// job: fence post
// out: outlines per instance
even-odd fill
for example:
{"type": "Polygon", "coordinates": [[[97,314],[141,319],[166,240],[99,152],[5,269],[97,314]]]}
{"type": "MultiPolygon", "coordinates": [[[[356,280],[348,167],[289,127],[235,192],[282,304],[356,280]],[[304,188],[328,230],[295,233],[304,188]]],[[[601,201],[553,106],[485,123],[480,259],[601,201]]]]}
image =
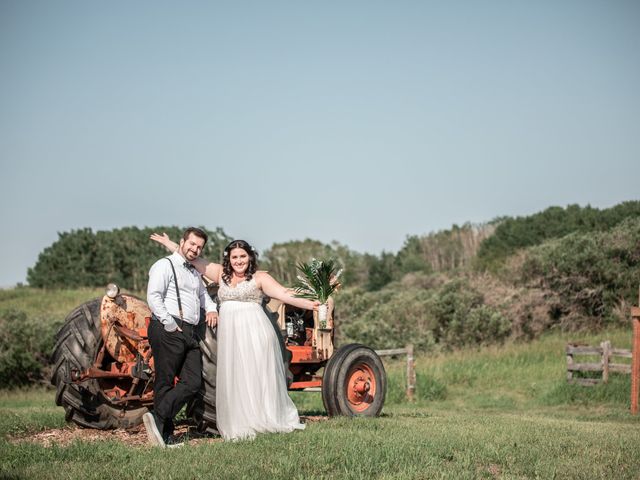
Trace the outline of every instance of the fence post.
{"type": "Polygon", "coordinates": [[[413,401],[415,392],[416,384],[415,364],[414,357],[413,344],[406,345],[407,363],[407,388],[406,393],[408,401],[413,401]]]}
{"type": "Polygon", "coordinates": [[[574,364],[574,357],[569,345],[567,345],[566,349],[567,371],[567,383],[573,383],[573,370],[572,368],[574,364]]]}
{"type": "Polygon", "coordinates": [[[638,412],[638,400],[640,388],[640,307],[632,307],[631,311],[632,315],[633,329],[632,365],[631,378],[631,413],[635,416],[638,412]]]}
{"type": "Polygon", "coordinates": [[[611,344],[609,340],[601,342],[600,346],[602,350],[602,380],[604,384],[608,383],[609,377],[609,369],[611,346],[611,344]]]}

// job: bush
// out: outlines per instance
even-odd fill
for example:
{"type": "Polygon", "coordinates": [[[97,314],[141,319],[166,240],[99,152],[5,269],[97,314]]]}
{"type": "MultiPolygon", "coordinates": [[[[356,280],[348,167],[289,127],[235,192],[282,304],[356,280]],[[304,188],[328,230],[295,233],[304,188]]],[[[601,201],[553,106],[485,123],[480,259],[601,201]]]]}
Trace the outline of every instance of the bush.
{"type": "MultiPolygon", "coordinates": [[[[511,323],[498,309],[485,303],[483,295],[470,286],[469,282],[463,279],[457,279],[429,289],[413,287],[400,283],[392,283],[378,292],[364,292],[358,288],[341,294],[337,303],[338,340],[342,343],[359,342],[377,348],[396,348],[412,343],[416,349],[425,351],[443,347],[448,348],[476,344],[486,344],[500,342],[511,333],[511,323]]],[[[443,280],[439,277],[433,280],[433,285],[440,285],[443,280]]]]}
{"type": "Polygon", "coordinates": [[[640,277],[640,217],[625,221],[609,231],[570,235],[562,239],[551,241],[529,250],[519,272],[521,282],[530,287],[540,287],[546,290],[553,291],[559,300],[552,313],[558,323],[567,328],[601,327],[607,324],[626,321],[628,312],[619,307],[634,304],[637,300],[637,290],[640,277]]]}
{"type": "Polygon", "coordinates": [[[452,347],[477,344],[487,344],[501,341],[511,333],[511,322],[501,314],[499,310],[485,304],[483,295],[471,287],[468,281],[459,278],[446,284],[432,296],[429,306],[429,310],[435,319],[436,325],[434,336],[436,342],[452,347]]]}
{"type": "Polygon", "coordinates": [[[28,317],[24,311],[13,309],[0,311],[0,384],[7,387],[16,387],[42,381],[48,377],[48,369],[50,365],[50,353],[53,348],[55,333],[63,322],[52,322],[28,317]]]}
{"type": "Polygon", "coordinates": [[[428,350],[433,344],[432,328],[427,308],[427,303],[430,295],[428,291],[417,289],[411,289],[401,290],[394,285],[377,292],[364,292],[358,288],[340,295],[337,301],[338,317],[336,322],[338,326],[338,340],[341,344],[355,342],[363,343],[374,348],[400,348],[411,342],[418,349],[428,350]]]}

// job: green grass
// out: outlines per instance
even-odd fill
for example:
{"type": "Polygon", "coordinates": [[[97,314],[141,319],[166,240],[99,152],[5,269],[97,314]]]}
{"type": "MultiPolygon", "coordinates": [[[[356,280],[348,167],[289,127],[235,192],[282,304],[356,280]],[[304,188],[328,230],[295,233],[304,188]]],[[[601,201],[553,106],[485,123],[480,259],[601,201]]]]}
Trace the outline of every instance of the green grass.
{"type": "Polygon", "coordinates": [[[418,408],[399,412],[392,408],[385,416],[375,419],[336,419],[310,424],[305,431],[286,435],[261,435],[254,442],[201,444],[173,451],[161,451],[145,447],[129,447],[116,442],[76,442],[66,447],[43,447],[27,443],[16,445],[0,442],[3,474],[16,478],[104,478],[105,474],[141,478],[354,478],[636,478],[640,472],[640,461],[636,453],[638,438],[638,422],[597,422],[573,418],[566,419],[527,414],[463,411],[438,411],[431,413],[418,408]]]}
{"type": "Polygon", "coordinates": [[[26,434],[52,428],[61,428],[65,426],[64,413],[60,407],[56,406],[53,397],[53,390],[35,387],[30,389],[7,391],[0,390],[0,436],[22,436],[26,434]]]}
{"type": "Polygon", "coordinates": [[[12,309],[24,311],[30,317],[63,320],[69,313],[79,305],[87,301],[104,295],[105,289],[75,289],[63,290],[41,289],[26,287],[6,289],[0,289],[0,310],[8,310],[12,309]]]}
{"type": "MultiPolygon", "coordinates": [[[[629,415],[630,385],[629,375],[613,375],[609,384],[590,388],[566,384],[564,347],[567,341],[580,341],[594,345],[607,338],[618,348],[629,348],[631,331],[613,331],[592,335],[571,335],[552,334],[530,344],[517,344],[417,357],[418,385],[414,404],[404,401],[404,363],[401,359],[386,362],[389,379],[388,397],[382,417],[371,419],[336,418],[307,424],[307,430],[285,435],[261,435],[254,442],[193,444],[185,448],[170,451],[141,447],[130,447],[115,441],[89,442],[76,441],[68,446],[45,447],[27,442],[16,444],[7,441],[8,437],[64,426],[63,410],[53,404],[53,392],[41,389],[0,392],[0,478],[64,479],[117,477],[178,479],[185,478],[401,478],[585,478],[639,479],[640,475],[640,418],[629,415]]],[[[318,415],[324,411],[319,393],[297,393],[292,395],[302,415],[318,415]]]]}

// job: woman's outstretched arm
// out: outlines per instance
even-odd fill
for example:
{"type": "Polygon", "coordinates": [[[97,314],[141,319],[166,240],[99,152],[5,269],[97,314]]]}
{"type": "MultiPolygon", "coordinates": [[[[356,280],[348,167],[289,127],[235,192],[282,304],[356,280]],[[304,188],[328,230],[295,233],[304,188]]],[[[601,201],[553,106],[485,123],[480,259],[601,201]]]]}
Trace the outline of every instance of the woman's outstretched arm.
{"type": "MultiPolygon", "coordinates": [[[[218,283],[222,270],[222,266],[218,264],[201,257],[197,257],[192,263],[197,270],[211,280],[218,283]]],[[[156,242],[165,247],[168,251],[173,253],[179,248],[179,244],[171,240],[166,233],[158,234],[153,232],[150,236],[151,240],[156,242]]]]}
{"type": "Polygon", "coordinates": [[[260,271],[255,273],[256,280],[263,293],[269,297],[274,298],[292,306],[309,310],[315,310],[320,303],[320,302],[302,298],[295,297],[290,290],[280,284],[270,275],[266,272],[260,271]]]}

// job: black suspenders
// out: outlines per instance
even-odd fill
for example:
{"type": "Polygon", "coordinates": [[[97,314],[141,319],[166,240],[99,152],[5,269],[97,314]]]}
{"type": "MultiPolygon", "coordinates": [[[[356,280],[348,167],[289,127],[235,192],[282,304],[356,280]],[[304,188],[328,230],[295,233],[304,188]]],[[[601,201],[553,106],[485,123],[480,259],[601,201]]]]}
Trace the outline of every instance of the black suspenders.
{"type": "Polygon", "coordinates": [[[175,269],[173,264],[169,257],[165,257],[169,262],[171,266],[172,271],[173,271],[175,287],[176,291],[178,307],[179,311],[180,320],[184,322],[183,315],[183,311],[182,309],[180,295],[177,281],[177,277],[175,269]]]}

